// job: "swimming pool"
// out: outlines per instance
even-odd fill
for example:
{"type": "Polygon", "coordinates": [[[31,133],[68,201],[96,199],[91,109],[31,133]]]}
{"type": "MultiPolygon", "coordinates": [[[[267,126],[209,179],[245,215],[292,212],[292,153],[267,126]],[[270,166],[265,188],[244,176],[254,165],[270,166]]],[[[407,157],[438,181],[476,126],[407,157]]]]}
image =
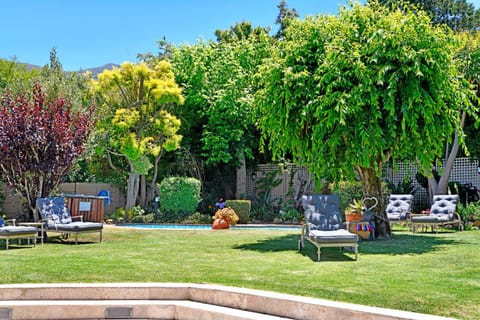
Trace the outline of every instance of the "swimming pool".
{"type": "MultiPolygon", "coordinates": [[[[177,230],[212,230],[212,225],[195,225],[173,224],[149,224],[127,223],[116,224],[117,227],[133,228],[150,229],[177,230]]],[[[272,230],[295,231],[300,231],[301,226],[297,226],[267,225],[237,225],[229,228],[235,230],[243,229],[256,230],[272,230]]]]}

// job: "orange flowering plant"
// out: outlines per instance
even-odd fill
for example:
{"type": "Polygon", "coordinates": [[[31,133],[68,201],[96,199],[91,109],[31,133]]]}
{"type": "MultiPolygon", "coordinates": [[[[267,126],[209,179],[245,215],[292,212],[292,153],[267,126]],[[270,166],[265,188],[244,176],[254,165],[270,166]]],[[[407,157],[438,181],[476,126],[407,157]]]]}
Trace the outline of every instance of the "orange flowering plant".
{"type": "Polygon", "coordinates": [[[217,210],[212,218],[215,220],[218,219],[223,219],[227,221],[228,222],[230,226],[235,226],[237,223],[239,219],[238,215],[236,213],[233,209],[229,207],[225,207],[225,208],[217,210]]]}

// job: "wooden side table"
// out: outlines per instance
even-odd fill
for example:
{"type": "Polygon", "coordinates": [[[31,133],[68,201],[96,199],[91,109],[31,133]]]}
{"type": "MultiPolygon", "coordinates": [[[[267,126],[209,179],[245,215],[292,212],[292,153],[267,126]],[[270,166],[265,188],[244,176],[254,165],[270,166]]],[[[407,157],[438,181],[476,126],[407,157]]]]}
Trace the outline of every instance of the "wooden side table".
{"type": "Polygon", "coordinates": [[[41,241],[42,246],[44,242],[45,229],[44,231],[44,223],[42,222],[20,222],[16,224],[20,226],[32,226],[37,228],[37,239],[40,239],[41,241]]]}

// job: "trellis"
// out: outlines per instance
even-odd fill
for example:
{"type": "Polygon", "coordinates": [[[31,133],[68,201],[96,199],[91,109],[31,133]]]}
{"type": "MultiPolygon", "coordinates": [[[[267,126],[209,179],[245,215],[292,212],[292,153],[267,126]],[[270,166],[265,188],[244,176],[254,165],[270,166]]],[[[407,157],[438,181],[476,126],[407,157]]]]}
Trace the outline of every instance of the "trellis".
{"type": "MultiPolygon", "coordinates": [[[[288,164],[280,166],[277,164],[263,164],[257,166],[256,170],[247,170],[247,195],[254,195],[261,191],[257,186],[258,180],[268,172],[279,171],[277,177],[282,179],[282,183],[271,190],[271,196],[281,198],[283,203],[287,201],[291,200],[289,193],[289,184],[291,179],[290,175],[292,170],[296,170],[295,177],[296,181],[300,177],[307,177],[309,174],[307,169],[303,168],[298,168],[293,164],[288,164]]],[[[415,178],[419,168],[417,164],[412,162],[396,162],[392,165],[387,166],[384,172],[383,178],[395,184],[397,184],[407,177],[411,177],[415,188],[414,195],[413,210],[418,211],[429,207],[427,190],[418,183],[415,178]]],[[[455,160],[449,181],[455,181],[461,184],[471,183],[473,186],[480,187],[480,175],[478,171],[479,161],[464,157],[455,160]]],[[[311,183],[304,192],[309,193],[315,193],[315,183],[311,183]]],[[[437,170],[441,173],[444,167],[444,161],[437,161],[437,170]]],[[[315,181],[310,176],[311,182],[315,181]]]]}

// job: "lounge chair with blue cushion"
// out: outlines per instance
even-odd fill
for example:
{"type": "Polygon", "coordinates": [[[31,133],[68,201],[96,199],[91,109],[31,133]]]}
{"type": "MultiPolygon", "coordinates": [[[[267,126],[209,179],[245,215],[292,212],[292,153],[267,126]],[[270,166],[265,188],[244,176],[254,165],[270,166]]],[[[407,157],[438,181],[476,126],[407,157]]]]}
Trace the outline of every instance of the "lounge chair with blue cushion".
{"type": "Polygon", "coordinates": [[[359,239],[357,234],[351,233],[343,228],[343,222],[340,213],[340,200],[338,195],[304,195],[302,199],[302,203],[304,211],[304,222],[302,226],[301,238],[298,243],[298,249],[301,250],[304,246],[304,240],[307,240],[317,247],[317,260],[320,261],[321,247],[333,247],[352,248],[355,254],[355,260],[358,260],[358,243],[359,239]]]}
{"type": "Polygon", "coordinates": [[[0,217],[0,239],[5,239],[6,243],[6,250],[10,249],[9,248],[9,239],[25,239],[32,240],[33,246],[37,245],[36,244],[37,234],[37,227],[20,226],[16,226],[16,219],[12,219],[4,220],[0,217]]]}
{"type": "Polygon", "coordinates": [[[434,231],[438,232],[438,227],[442,226],[451,225],[457,225],[460,230],[463,230],[463,224],[459,214],[456,212],[456,208],[458,201],[458,195],[433,195],[433,202],[430,209],[430,213],[428,215],[422,214],[416,214],[411,216],[411,226],[413,234],[418,226],[426,227],[427,226],[431,226],[434,231]]]}
{"type": "Polygon", "coordinates": [[[38,198],[36,204],[42,220],[45,224],[45,228],[48,233],[60,233],[64,238],[68,238],[69,234],[75,236],[75,244],[78,244],[78,235],[88,233],[99,233],[99,241],[102,242],[103,223],[93,222],[84,222],[82,216],[78,216],[72,217],[63,197],[54,197],[50,198],[38,198]],[[78,221],[72,221],[74,220],[80,220],[78,221]]]}
{"type": "Polygon", "coordinates": [[[387,217],[390,223],[390,224],[399,223],[404,223],[410,220],[411,210],[413,199],[413,195],[409,194],[391,194],[389,197],[389,201],[386,210],[387,217]]]}

